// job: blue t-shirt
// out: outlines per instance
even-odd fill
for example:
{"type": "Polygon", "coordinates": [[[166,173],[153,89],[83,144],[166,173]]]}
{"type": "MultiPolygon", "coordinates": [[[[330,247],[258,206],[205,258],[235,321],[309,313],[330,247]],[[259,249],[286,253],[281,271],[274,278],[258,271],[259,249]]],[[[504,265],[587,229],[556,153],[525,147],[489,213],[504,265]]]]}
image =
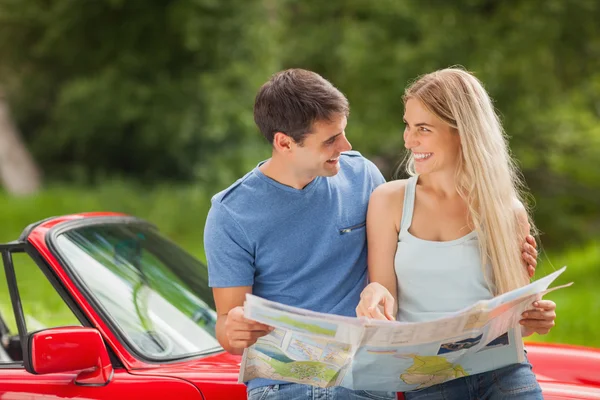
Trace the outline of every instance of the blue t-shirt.
{"type": "MultiPolygon", "coordinates": [[[[252,292],[257,296],[301,308],[346,316],[355,316],[355,309],[359,302],[361,292],[367,283],[366,216],[368,201],[373,190],[385,181],[381,173],[374,164],[355,151],[341,154],[339,173],[332,177],[318,177],[300,190],[283,185],[263,174],[257,167],[227,189],[214,196],[206,223],[204,236],[210,287],[228,287],[252,286],[252,292]]],[[[262,379],[256,379],[248,383],[249,389],[275,383],[262,379]]]]}

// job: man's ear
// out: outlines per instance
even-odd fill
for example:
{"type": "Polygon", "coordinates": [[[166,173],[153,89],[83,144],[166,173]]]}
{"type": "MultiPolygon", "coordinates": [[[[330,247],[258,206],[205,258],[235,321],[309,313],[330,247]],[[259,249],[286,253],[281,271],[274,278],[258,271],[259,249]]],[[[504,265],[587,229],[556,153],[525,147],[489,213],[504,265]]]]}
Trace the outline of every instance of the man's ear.
{"type": "Polygon", "coordinates": [[[293,141],[291,137],[282,132],[276,132],[274,136],[273,143],[273,145],[277,151],[282,152],[287,152],[291,150],[293,141]]]}

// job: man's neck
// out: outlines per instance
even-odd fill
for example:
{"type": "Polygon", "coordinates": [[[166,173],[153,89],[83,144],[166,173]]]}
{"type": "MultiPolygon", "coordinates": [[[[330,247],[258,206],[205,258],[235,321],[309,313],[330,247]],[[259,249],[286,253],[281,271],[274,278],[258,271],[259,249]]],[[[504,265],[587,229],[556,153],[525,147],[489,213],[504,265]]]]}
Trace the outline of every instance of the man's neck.
{"type": "Polygon", "coordinates": [[[315,176],[309,177],[292,170],[289,165],[284,162],[274,155],[274,156],[259,167],[259,170],[266,176],[278,182],[279,183],[296,189],[301,190],[316,178],[315,176]]]}

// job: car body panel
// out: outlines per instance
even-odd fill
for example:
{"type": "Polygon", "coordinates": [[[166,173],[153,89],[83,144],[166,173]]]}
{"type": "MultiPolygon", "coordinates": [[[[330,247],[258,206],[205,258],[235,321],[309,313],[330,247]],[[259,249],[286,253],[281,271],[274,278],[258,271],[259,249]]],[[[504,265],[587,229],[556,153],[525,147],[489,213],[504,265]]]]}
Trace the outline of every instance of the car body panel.
{"type": "Polygon", "coordinates": [[[165,376],[178,377],[186,380],[196,385],[207,399],[217,399],[227,393],[227,398],[236,399],[246,399],[246,386],[242,384],[237,384],[241,359],[241,356],[236,356],[223,352],[218,354],[183,364],[165,366],[139,370],[132,370],[130,373],[141,376],[165,376]]]}
{"type": "Polygon", "coordinates": [[[150,379],[130,374],[124,369],[115,370],[112,380],[106,385],[101,387],[93,386],[79,386],[73,383],[77,374],[61,374],[33,375],[22,369],[4,369],[0,370],[0,399],[7,400],[43,399],[45,400],[58,399],[97,400],[134,399],[203,399],[201,392],[196,386],[182,379],[165,376],[154,376],[150,379]]]}
{"type": "Polygon", "coordinates": [[[533,370],[543,390],[546,399],[600,399],[600,349],[592,349],[579,346],[538,343],[527,343],[526,347],[528,351],[528,357],[533,366],[533,370]]]}

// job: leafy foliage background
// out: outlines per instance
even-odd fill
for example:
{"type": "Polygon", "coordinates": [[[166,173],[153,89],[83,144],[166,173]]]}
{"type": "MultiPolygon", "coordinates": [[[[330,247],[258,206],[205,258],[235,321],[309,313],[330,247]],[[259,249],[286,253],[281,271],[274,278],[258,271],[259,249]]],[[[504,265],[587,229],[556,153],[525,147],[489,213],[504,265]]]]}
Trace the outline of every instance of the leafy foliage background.
{"type": "Polygon", "coordinates": [[[211,192],[223,188],[269,155],[269,148],[253,124],[252,106],[256,90],[276,71],[293,66],[315,70],[337,85],[350,99],[352,110],[347,133],[355,148],[375,161],[389,179],[402,157],[401,121],[403,112],[401,98],[404,87],[422,73],[458,64],[476,73],[495,100],[513,149],[535,198],[536,221],[544,235],[543,242],[552,246],[572,245],[600,232],[600,23],[600,3],[593,0],[510,1],[474,0],[404,2],[392,0],[280,0],[173,0],[169,1],[113,0],[0,0],[0,83],[6,89],[18,127],[49,180],[88,185],[117,177],[153,185],[159,182],[188,182],[201,185],[211,192]]]}

